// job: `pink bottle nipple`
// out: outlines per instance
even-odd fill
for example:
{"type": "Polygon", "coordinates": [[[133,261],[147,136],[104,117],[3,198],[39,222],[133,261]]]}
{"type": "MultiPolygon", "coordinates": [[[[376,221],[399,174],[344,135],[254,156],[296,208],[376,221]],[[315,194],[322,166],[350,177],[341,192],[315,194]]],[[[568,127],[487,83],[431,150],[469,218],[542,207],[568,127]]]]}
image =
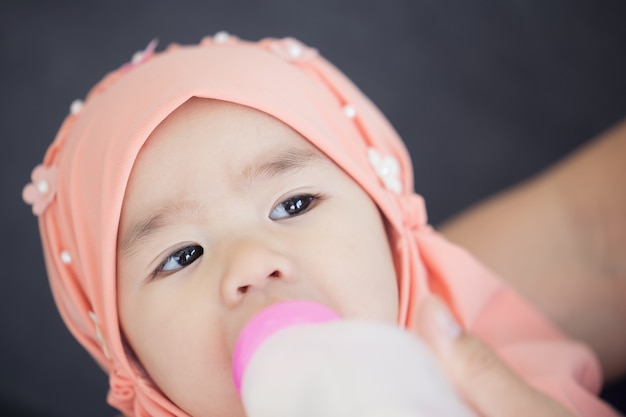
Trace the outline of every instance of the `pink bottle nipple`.
{"type": "Polygon", "coordinates": [[[269,337],[276,332],[287,327],[300,324],[325,322],[340,319],[339,315],[328,307],[312,301],[292,300],[277,303],[269,306],[258,313],[247,323],[240,334],[236,343],[233,355],[233,376],[236,388],[240,393],[241,382],[248,363],[259,346],[269,337]]]}

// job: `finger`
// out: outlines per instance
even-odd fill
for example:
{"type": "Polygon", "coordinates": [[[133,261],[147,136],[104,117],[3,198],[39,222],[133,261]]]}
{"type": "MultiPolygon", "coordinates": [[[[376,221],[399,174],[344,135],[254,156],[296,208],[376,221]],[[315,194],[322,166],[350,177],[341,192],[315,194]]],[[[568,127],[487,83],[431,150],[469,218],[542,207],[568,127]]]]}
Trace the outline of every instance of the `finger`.
{"type": "Polygon", "coordinates": [[[443,303],[432,296],[423,303],[418,314],[418,329],[422,336],[433,351],[453,384],[467,402],[481,415],[487,417],[547,416],[554,417],[569,417],[574,416],[563,407],[547,396],[531,387],[516,374],[489,348],[477,338],[463,331],[443,303]]]}

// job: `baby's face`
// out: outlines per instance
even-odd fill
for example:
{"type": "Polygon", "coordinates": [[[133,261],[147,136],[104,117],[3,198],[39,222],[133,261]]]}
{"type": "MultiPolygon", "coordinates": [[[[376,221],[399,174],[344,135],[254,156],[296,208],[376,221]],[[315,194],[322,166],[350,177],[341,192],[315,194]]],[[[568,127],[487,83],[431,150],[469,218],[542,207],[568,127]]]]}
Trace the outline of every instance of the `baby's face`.
{"type": "Polygon", "coordinates": [[[150,377],[173,402],[193,416],[244,416],[231,376],[231,355],[238,334],[248,319],[265,306],[286,299],[308,299],[330,306],[342,316],[396,322],[398,298],[394,267],[383,222],[376,206],[356,183],[295,131],[268,115],[244,106],[194,98],[178,109],[157,128],[143,148],[133,168],[123,206],[118,243],[118,290],[120,321],[125,337],[150,377]]]}

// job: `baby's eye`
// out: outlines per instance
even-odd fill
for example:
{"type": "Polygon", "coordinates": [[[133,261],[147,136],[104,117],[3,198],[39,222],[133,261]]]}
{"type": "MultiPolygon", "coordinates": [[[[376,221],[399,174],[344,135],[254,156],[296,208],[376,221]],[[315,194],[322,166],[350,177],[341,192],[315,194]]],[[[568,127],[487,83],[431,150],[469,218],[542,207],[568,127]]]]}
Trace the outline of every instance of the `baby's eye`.
{"type": "Polygon", "coordinates": [[[196,261],[199,257],[203,255],[203,248],[198,245],[189,245],[177,250],[165,258],[153,273],[153,278],[163,273],[169,273],[177,271],[186,267],[196,261]]]}
{"type": "Polygon", "coordinates": [[[321,196],[317,195],[305,194],[292,197],[285,200],[273,208],[269,216],[270,220],[277,220],[297,216],[302,214],[309,210],[313,206],[316,201],[320,200],[321,196]]]}

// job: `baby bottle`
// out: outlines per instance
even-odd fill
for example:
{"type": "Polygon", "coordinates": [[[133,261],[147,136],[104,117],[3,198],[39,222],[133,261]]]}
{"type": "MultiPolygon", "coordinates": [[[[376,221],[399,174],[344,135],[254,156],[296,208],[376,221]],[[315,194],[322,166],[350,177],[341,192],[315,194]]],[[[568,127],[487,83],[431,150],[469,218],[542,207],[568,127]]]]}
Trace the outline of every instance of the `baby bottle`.
{"type": "Polygon", "coordinates": [[[248,417],[405,417],[474,416],[456,395],[446,380],[427,347],[415,336],[396,326],[351,319],[341,319],[334,311],[323,305],[308,301],[287,301],[272,305],[261,311],[249,321],[240,334],[233,354],[233,377],[248,417]]]}

